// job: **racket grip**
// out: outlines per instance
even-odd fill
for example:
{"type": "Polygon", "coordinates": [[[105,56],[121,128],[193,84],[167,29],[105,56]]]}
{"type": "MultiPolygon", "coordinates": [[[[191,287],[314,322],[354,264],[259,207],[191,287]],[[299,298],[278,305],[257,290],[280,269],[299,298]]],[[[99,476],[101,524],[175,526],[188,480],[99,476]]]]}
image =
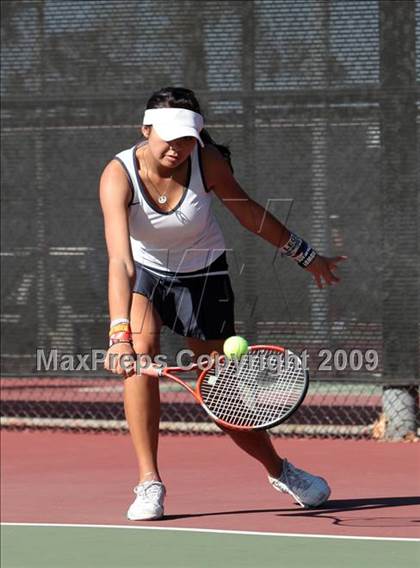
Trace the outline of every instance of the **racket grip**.
{"type": "Polygon", "coordinates": [[[155,365],[152,365],[141,369],[140,375],[144,375],[159,378],[163,375],[163,368],[155,365]]]}

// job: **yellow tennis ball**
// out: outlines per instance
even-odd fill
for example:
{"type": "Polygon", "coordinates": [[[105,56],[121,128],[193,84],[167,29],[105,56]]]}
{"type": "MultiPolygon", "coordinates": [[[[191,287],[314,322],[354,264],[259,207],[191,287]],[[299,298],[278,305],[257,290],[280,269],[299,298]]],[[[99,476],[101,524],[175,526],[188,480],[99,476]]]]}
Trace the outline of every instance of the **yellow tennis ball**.
{"type": "Polygon", "coordinates": [[[225,355],[230,358],[234,357],[239,358],[247,353],[248,349],[248,343],[243,337],[237,336],[231,336],[224,342],[223,349],[225,355]]]}

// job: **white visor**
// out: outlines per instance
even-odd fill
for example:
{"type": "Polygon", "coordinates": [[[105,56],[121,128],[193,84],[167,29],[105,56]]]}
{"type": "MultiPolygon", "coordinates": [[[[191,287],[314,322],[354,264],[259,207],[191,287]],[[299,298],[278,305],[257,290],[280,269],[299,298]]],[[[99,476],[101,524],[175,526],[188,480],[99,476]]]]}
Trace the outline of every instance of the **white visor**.
{"type": "Polygon", "coordinates": [[[143,123],[144,126],[153,126],[159,137],[166,141],[184,137],[195,137],[204,148],[204,144],[199,134],[203,127],[203,118],[201,114],[182,108],[172,108],[167,108],[147,109],[144,114],[143,123]]]}

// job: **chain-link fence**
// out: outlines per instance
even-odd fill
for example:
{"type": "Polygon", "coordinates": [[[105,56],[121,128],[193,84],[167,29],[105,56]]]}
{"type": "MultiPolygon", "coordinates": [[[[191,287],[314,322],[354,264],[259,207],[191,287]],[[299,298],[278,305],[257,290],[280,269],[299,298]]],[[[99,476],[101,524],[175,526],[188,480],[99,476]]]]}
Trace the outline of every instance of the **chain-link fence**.
{"type": "MultiPolygon", "coordinates": [[[[420,361],[419,318],[418,158],[420,55],[420,1],[299,0],[197,1],[92,1],[24,0],[2,2],[2,367],[4,424],[124,429],[121,382],[106,376],[101,366],[89,371],[77,367],[79,357],[103,347],[107,337],[107,263],[97,189],[100,171],[117,152],[136,143],[143,106],[152,92],[165,85],[187,86],[197,91],[211,136],[231,147],[236,177],[249,194],[324,254],[348,254],[350,260],[340,269],[342,284],[331,290],[318,290],[307,273],[277,255],[272,246],[246,232],[215,199],[213,203],[227,242],[230,270],[236,297],[236,330],[251,342],[281,344],[309,356],[312,385],[304,406],[277,432],[287,434],[391,437],[412,436],[418,427],[417,392],[420,361]],[[43,350],[47,360],[55,349],[59,360],[55,368],[37,365],[37,349],[43,350]],[[76,358],[73,366],[62,359],[66,354],[76,358]]],[[[162,386],[162,430],[195,432],[215,429],[183,393],[162,386]]],[[[173,357],[184,344],[166,329],[161,349],[173,357]]]]}
{"type": "MultiPolygon", "coordinates": [[[[379,385],[360,383],[312,381],[303,405],[283,424],[271,430],[274,435],[296,436],[389,439],[400,438],[412,440],[417,438],[413,420],[420,419],[416,408],[417,387],[402,389],[386,389],[379,385]]],[[[123,432],[128,430],[122,403],[123,385],[119,379],[74,379],[52,378],[45,379],[21,378],[3,381],[3,425],[17,429],[40,428],[123,432]]],[[[161,431],[165,433],[186,433],[197,434],[220,433],[222,432],[187,392],[177,385],[163,384],[161,390],[161,431]]]]}

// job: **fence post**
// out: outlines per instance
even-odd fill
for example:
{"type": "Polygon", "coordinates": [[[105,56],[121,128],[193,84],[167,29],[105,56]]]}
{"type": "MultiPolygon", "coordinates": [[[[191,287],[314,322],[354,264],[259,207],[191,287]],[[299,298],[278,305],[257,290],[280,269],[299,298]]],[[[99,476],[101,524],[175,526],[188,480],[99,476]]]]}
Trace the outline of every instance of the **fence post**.
{"type": "Polygon", "coordinates": [[[386,385],[383,390],[383,411],[386,421],[386,437],[390,439],[399,439],[403,438],[409,434],[416,434],[416,409],[418,393],[418,389],[415,385],[409,386],[398,386],[386,385]]]}
{"type": "Polygon", "coordinates": [[[383,408],[388,427],[386,437],[400,437],[415,429],[415,400],[409,387],[418,377],[419,366],[418,345],[418,273],[419,269],[418,246],[416,134],[415,59],[415,2],[384,0],[380,4],[380,30],[382,153],[382,216],[383,246],[377,255],[382,267],[383,285],[383,363],[385,384],[393,385],[384,389],[383,408]]]}

